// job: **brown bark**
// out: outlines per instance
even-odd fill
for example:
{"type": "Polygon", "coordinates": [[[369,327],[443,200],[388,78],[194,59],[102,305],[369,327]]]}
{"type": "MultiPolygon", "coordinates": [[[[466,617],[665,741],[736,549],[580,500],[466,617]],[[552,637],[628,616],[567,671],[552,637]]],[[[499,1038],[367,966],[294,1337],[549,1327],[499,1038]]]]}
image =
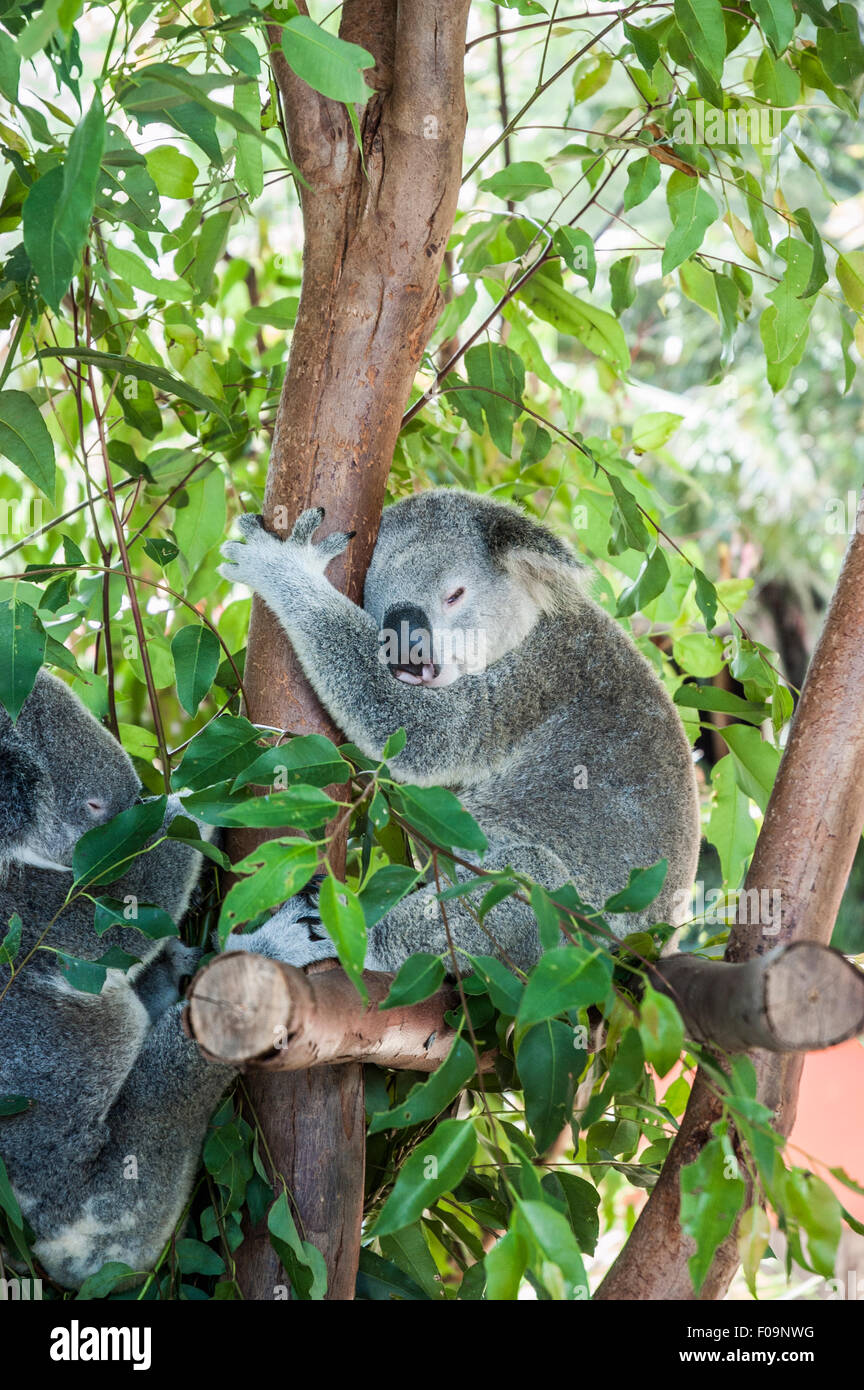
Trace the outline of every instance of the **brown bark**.
{"type": "Polygon", "coordinates": [[[370,1062],[387,1068],[432,1072],[446,1057],[457,1034],[446,1022],[445,1014],[459,1004],[456,988],[445,988],[419,1004],[380,1010],[395,977],[389,974],[363,972],[370,1002],[365,1003],[347,976],[339,969],[308,975],[290,966],[241,951],[221,955],[196,977],[188,993],[187,1030],[207,1057],[242,1068],[281,1072],[350,1061],[370,1062]]]}
{"type": "MultiPolygon", "coordinates": [[[[274,435],[264,506],[265,523],[274,531],[287,532],[300,512],[312,504],[326,508],[329,527],[357,531],[356,539],[328,571],[334,583],[358,601],[375,540],[393,451],[414,375],[439,312],[438,276],[458,199],[465,120],[463,57],[469,0],[417,0],[399,6],[392,0],[345,0],[340,33],[374,54],[373,92],[360,118],[365,174],[345,107],[313,92],[289,68],[281,51],[279,26],[270,27],[273,72],[278,87],[292,159],[303,176],[304,264],[300,303],[274,435]]],[[[276,1165],[285,1176],[306,1234],[320,1245],[328,1268],[328,1298],[352,1298],[359,1251],[364,1155],[362,1073],[358,1064],[336,1069],[250,1079],[248,1088],[276,1165]]],[[[307,684],[277,620],[257,600],[253,603],[245,677],[251,719],[299,732],[337,733],[307,684]]],[[[260,1230],[237,1251],[238,1277],[247,1297],[266,1298],[286,1279],[260,1230]]],[[[233,855],[248,852],[254,841],[247,832],[234,838],[233,855]]]]}
{"type": "Polygon", "coordinates": [[[796,941],[737,964],[684,954],[660,961],[652,972],[652,984],[675,1000],[683,1019],[687,1038],[731,1053],[759,1047],[775,1053],[817,1050],[832,1046],[864,1030],[864,974],[837,952],[813,941],[796,941]]]}
{"type": "MultiPolygon", "coordinates": [[[[792,941],[828,942],[864,823],[864,569],[864,535],[855,530],[811,664],[747,878],[746,888],[781,892],[781,923],[736,926],[731,933],[725,959],[744,962],[792,941]]],[[[700,1071],[677,1136],[658,1181],[625,1246],[597,1293],[603,1299],[694,1299],[687,1264],[694,1246],[681,1230],[679,1220],[679,1170],[697,1157],[721,1111],[700,1071]]],[[[778,1131],[788,1135],[794,1120],[803,1054],[779,1055],[757,1050],[751,1054],[758,1077],[758,1098],[773,1110],[778,1131]]],[[[723,1298],[738,1265],[734,1232],[719,1249],[699,1296],[703,1301],[723,1298]]],[[[864,499],[859,503],[858,526],[864,532],[864,499]]]]}

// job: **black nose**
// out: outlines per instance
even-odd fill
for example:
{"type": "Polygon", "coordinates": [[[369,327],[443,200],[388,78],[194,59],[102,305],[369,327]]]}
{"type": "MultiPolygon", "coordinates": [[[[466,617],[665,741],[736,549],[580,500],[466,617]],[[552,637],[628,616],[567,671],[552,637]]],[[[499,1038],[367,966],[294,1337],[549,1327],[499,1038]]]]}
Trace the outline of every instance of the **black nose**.
{"type": "MultiPolygon", "coordinates": [[[[423,667],[433,663],[433,649],[432,636],[428,616],[419,606],[406,604],[393,606],[385,612],[382,624],[382,631],[388,634],[394,634],[396,659],[389,659],[388,664],[392,670],[401,670],[422,677],[423,667]]],[[[395,648],[391,639],[391,656],[395,648]]]]}

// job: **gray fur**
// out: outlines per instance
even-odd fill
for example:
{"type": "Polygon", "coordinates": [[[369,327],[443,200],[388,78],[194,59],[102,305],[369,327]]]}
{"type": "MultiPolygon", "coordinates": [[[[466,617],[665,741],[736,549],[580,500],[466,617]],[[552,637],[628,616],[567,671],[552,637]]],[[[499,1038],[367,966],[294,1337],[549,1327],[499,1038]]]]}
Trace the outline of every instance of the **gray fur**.
{"type": "MultiPolygon", "coordinates": [[[[479,822],[490,844],[482,866],[520,870],[551,890],[571,880],[585,901],[597,907],[626,885],[630,869],[668,859],[668,874],[660,897],[642,914],[620,914],[609,922],[619,937],[659,921],[678,922],[696,871],[699,841],[698,803],[690,749],[677,712],[658,679],[622,629],[583,590],[580,564],[561,540],[512,506],[458,491],[435,491],[409,497],[385,510],[360,609],[330,584],[323,571],[350,538],[333,534],[317,545],[311,539],[324,513],[306,511],[286,542],[267,532],[255,515],[240,519],[245,542],[224,545],[222,575],[257,591],[282,623],[320,700],[348,737],[370,758],[380,759],[387,737],[403,726],[407,745],[391,764],[399,781],[450,787],[479,822]],[[405,612],[408,635],[425,624],[429,634],[481,630],[486,640],[486,664],[414,662],[396,680],[394,667],[379,660],[379,629],[405,612]],[[578,768],[586,769],[587,786],[574,787],[578,768]],[[462,587],[465,592],[453,608],[446,601],[462,587]]],[[[431,884],[401,902],[370,930],[367,967],[394,971],[414,951],[447,952],[446,927],[431,884]]],[[[484,931],[460,898],[447,904],[447,921],[456,946],[473,953],[495,953],[520,968],[531,968],[540,952],[536,923],[527,906],[507,899],[487,914],[484,931]]],[[[336,954],[330,941],[313,940],[307,927],[295,922],[291,960],[296,964],[336,954]]],[[[278,933],[280,913],[267,926],[278,933]]]]}
{"type": "MultiPolygon", "coordinates": [[[[141,787],[128,756],[62,682],[42,671],[15,725],[0,710],[0,940],[14,911],[23,919],[23,938],[18,967],[57,914],[41,946],[10,983],[10,969],[0,965],[0,1094],[23,1095],[36,1102],[28,1112],[0,1119],[0,1151],[21,1206],[36,1235],[34,1253],[52,1278],[73,1288],[111,1259],[141,1271],[152,1268],[179,1219],[189,1196],[208,1119],[235,1072],[205,1060],[181,1028],[180,981],[193,970],[200,953],[174,938],[153,942],[130,924],[95,935],[92,903],[81,897],[61,911],[72,881],[68,867],[78,836],[135,803],[141,787]],[[60,974],[54,950],[96,960],[114,945],[142,958],[127,974],[111,969],[100,995],[80,993],[60,974]]],[[[157,904],[179,922],[199,875],[202,855],[183,842],[164,840],[134,861],[123,878],[94,892],[157,904]]],[[[170,797],[165,825],[183,810],[179,797],[170,797]]],[[[255,933],[241,939],[240,949],[255,950],[255,933]]]]}

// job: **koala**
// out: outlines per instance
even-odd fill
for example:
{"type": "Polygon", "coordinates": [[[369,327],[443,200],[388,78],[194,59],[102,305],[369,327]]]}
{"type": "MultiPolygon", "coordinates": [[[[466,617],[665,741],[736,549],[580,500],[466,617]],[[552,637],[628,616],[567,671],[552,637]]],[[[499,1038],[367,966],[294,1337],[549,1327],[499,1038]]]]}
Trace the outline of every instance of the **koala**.
{"type": "MultiPolygon", "coordinates": [[[[131,923],[95,934],[91,899],[79,895],[64,907],[74,878],[69,867],[77,838],[136,803],[141,786],[128,755],[60,680],[41,670],[15,725],[0,709],[0,941],[14,912],[23,920],[22,940],[13,971],[0,962],[0,1095],[21,1095],[32,1101],[28,1111],[0,1118],[0,1152],[23,1213],[35,1233],[34,1254],[52,1279],[74,1289],[107,1261],[123,1261],[136,1271],[151,1269],[182,1215],[191,1190],[208,1119],[236,1072],[203,1058],[181,1027],[180,983],[193,972],[200,953],[172,937],[153,942],[131,923]],[[59,967],[57,952],[95,961],[112,947],[120,947],[141,960],[126,972],[110,968],[100,994],[82,993],[71,985],[59,967]]],[[[157,837],[154,847],[133,861],[119,880],[91,891],[158,905],[179,922],[201,871],[202,855],[189,844],[157,837]]],[[[179,797],[170,797],[163,830],[183,808],[179,797]]],[[[255,933],[242,938],[241,949],[255,950],[255,933]]],[[[299,899],[293,906],[299,920],[305,916],[299,899]]]]}
{"type": "MultiPolygon", "coordinates": [[[[441,785],[452,790],[480,825],[489,843],[481,867],[521,872],[550,890],[572,882],[584,901],[596,908],[627,884],[629,871],[666,858],[669,868],[660,896],[642,913],[611,915],[608,923],[618,938],[661,921],[681,923],[695,874],[700,838],[696,784],[690,748],[677,711],[651,668],[622,629],[586,593],[581,564],[561,538],[511,505],[452,489],[409,496],[384,510],[360,608],[330,584],[324,571],[351,539],[341,532],[314,541],[324,511],[306,510],[284,542],[265,529],[258,515],[239,519],[244,541],[224,545],[221,575],[256,591],[282,624],[320,701],[340,728],[371,759],[380,760],[387,738],[401,726],[408,736],[403,751],[390,761],[394,779],[422,786],[441,785]]],[[[369,932],[367,969],[393,971],[417,950],[449,955],[448,932],[458,951],[495,955],[511,967],[528,971],[541,953],[537,924],[529,906],[511,897],[496,905],[480,924],[471,909],[487,891],[480,878],[477,893],[447,902],[446,923],[431,883],[394,906],[369,932]]],[[[322,927],[310,931],[289,903],[290,925],[277,913],[265,927],[285,951],[287,934],[293,935],[292,962],[298,965],[337,954],[322,927]]]]}

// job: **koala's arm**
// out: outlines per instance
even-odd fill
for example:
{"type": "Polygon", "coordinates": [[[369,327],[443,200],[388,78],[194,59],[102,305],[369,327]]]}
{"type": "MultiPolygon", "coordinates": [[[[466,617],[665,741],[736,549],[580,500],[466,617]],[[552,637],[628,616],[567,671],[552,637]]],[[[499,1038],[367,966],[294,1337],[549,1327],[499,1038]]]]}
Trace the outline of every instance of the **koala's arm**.
{"type": "Polygon", "coordinates": [[[282,541],[262,528],[259,517],[249,515],[239,520],[246,544],[230,542],[223,547],[222,577],[250,586],[267,603],[282,624],[314,690],[339,727],[370,758],[380,759],[387,738],[400,727],[406,729],[407,743],[395,764],[404,779],[456,780],[464,766],[488,757],[497,721],[492,685],[485,675],[469,675],[450,686],[435,688],[407,685],[395,680],[379,659],[378,632],[373,618],[332,586],[323,573],[330,561],[345,548],[348,538],[339,532],[314,545],[311,538],[324,513],[314,509],[301,515],[289,540],[282,541]]]}

